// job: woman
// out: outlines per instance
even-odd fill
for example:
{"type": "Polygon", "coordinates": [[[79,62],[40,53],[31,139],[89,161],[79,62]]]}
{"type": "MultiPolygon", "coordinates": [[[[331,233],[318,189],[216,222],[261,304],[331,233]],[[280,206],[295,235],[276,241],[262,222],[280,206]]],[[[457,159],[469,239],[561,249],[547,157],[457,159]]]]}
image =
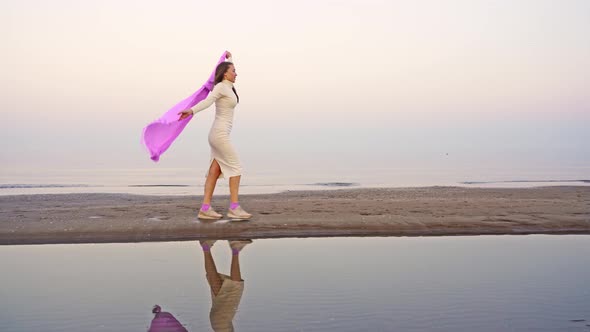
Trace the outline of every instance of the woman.
{"type": "Polygon", "coordinates": [[[239,186],[242,169],[236,152],[229,138],[231,132],[235,106],[239,103],[239,98],[233,85],[237,76],[235,67],[231,61],[231,52],[226,52],[227,61],[221,63],[216,67],[214,87],[207,97],[192,108],[178,113],[180,116],[179,121],[205,109],[215,103],[216,107],[215,119],[211,128],[208,139],[211,149],[211,159],[205,185],[203,203],[199,211],[198,218],[212,220],[222,218],[222,215],[213,210],[211,202],[218,177],[228,177],[229,181],[231,202],[227,217],[236,220],[247,220],[253,216],[241,208],[238,199],[239,186]]]}

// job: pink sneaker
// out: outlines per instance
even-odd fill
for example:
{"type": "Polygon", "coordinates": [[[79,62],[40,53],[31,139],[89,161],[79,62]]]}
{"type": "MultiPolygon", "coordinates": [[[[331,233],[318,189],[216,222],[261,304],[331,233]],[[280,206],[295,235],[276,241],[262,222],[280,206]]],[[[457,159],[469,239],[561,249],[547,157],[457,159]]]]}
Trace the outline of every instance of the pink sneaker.
{"type": "Polygon", "coordinates": [[[229,209],[229,211],[227,215],[227,217],[232,219],[233,220],[247,220],[251,218],[252,216],[253,215],[247,212],[239,206],[234,209],[229,209]]]}
{"type": "Polygon", "coordinates": [[[209,249],[212,247],[217,240],[199,240],[201,247],[209,249]]]}
{"type": "Polygon", "coordinates": [[[199,219],[210,220],[214,220],[221,219],[223,216],[215,211],[211,206],[207,211],[205,211],[199,210],[198,217],[199,219]]]}
{"type": "Polygon", "coordinates": [[[233,251],[239,252],[247,245],[253,242],[252,240],[230,240],[229,243],[230,247],[232,250],[233,251]]]}

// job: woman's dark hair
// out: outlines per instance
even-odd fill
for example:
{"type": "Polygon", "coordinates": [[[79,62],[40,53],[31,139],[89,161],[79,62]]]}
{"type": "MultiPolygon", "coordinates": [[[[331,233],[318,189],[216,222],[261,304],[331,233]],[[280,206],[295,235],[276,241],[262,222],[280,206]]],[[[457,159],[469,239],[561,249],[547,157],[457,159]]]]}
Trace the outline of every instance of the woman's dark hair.
{"type": "MultiPolygon", "coordinates": [[[[216,67],[215,74],[214,85],[215,85],[221,82],[224,78],[224,74],[229,70],[230,66],[234,66],[232,62],[224,61],[226,62],[222,62],[216,67]]],[[[232,89],[237,98],[238,104],[239,102],[239,97],[234,87],[232,87],[232,89]]]]}

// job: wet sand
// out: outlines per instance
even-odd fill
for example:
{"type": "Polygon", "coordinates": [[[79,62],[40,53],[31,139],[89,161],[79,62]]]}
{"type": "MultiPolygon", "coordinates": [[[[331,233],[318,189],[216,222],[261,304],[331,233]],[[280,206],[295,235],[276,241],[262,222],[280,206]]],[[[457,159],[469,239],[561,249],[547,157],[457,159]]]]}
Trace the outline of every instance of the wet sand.
{"type": "MultiPolygon", "coordinates": [[[[65,194],[0,196],[0,244],[94,243],[193,240],[205,238],[259,238],[282,237],[357,236],[423,236],[513,234],[590,234],[590,187],[578,186],[506,189],[493,189],[450,187],[347,189],[321,191],[302,191],[263,195],[243,195],[240,200],[243,207],[255,215],[251,221],[232,222],[224,219],[216,222],[197,220],[196,214],[201,201],[201,196],[150,196],[119,194],[65,194]]],[[[225,213],[229,200],[228,196],[215,196],[213,206],[219,213],[225,213]]]]}

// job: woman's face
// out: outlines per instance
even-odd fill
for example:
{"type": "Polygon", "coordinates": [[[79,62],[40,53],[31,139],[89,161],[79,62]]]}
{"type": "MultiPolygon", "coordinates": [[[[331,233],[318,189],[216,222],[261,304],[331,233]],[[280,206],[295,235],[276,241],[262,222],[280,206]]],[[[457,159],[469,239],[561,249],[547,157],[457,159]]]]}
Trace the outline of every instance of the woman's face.
{"type": "Polygon", "coordinates": [[[228,69],[224,75],[224,79],[225,79],[233,83],[235,83],[235,82],[237,75],[235,68],[232,64],[228,68],[228,69]]]}

